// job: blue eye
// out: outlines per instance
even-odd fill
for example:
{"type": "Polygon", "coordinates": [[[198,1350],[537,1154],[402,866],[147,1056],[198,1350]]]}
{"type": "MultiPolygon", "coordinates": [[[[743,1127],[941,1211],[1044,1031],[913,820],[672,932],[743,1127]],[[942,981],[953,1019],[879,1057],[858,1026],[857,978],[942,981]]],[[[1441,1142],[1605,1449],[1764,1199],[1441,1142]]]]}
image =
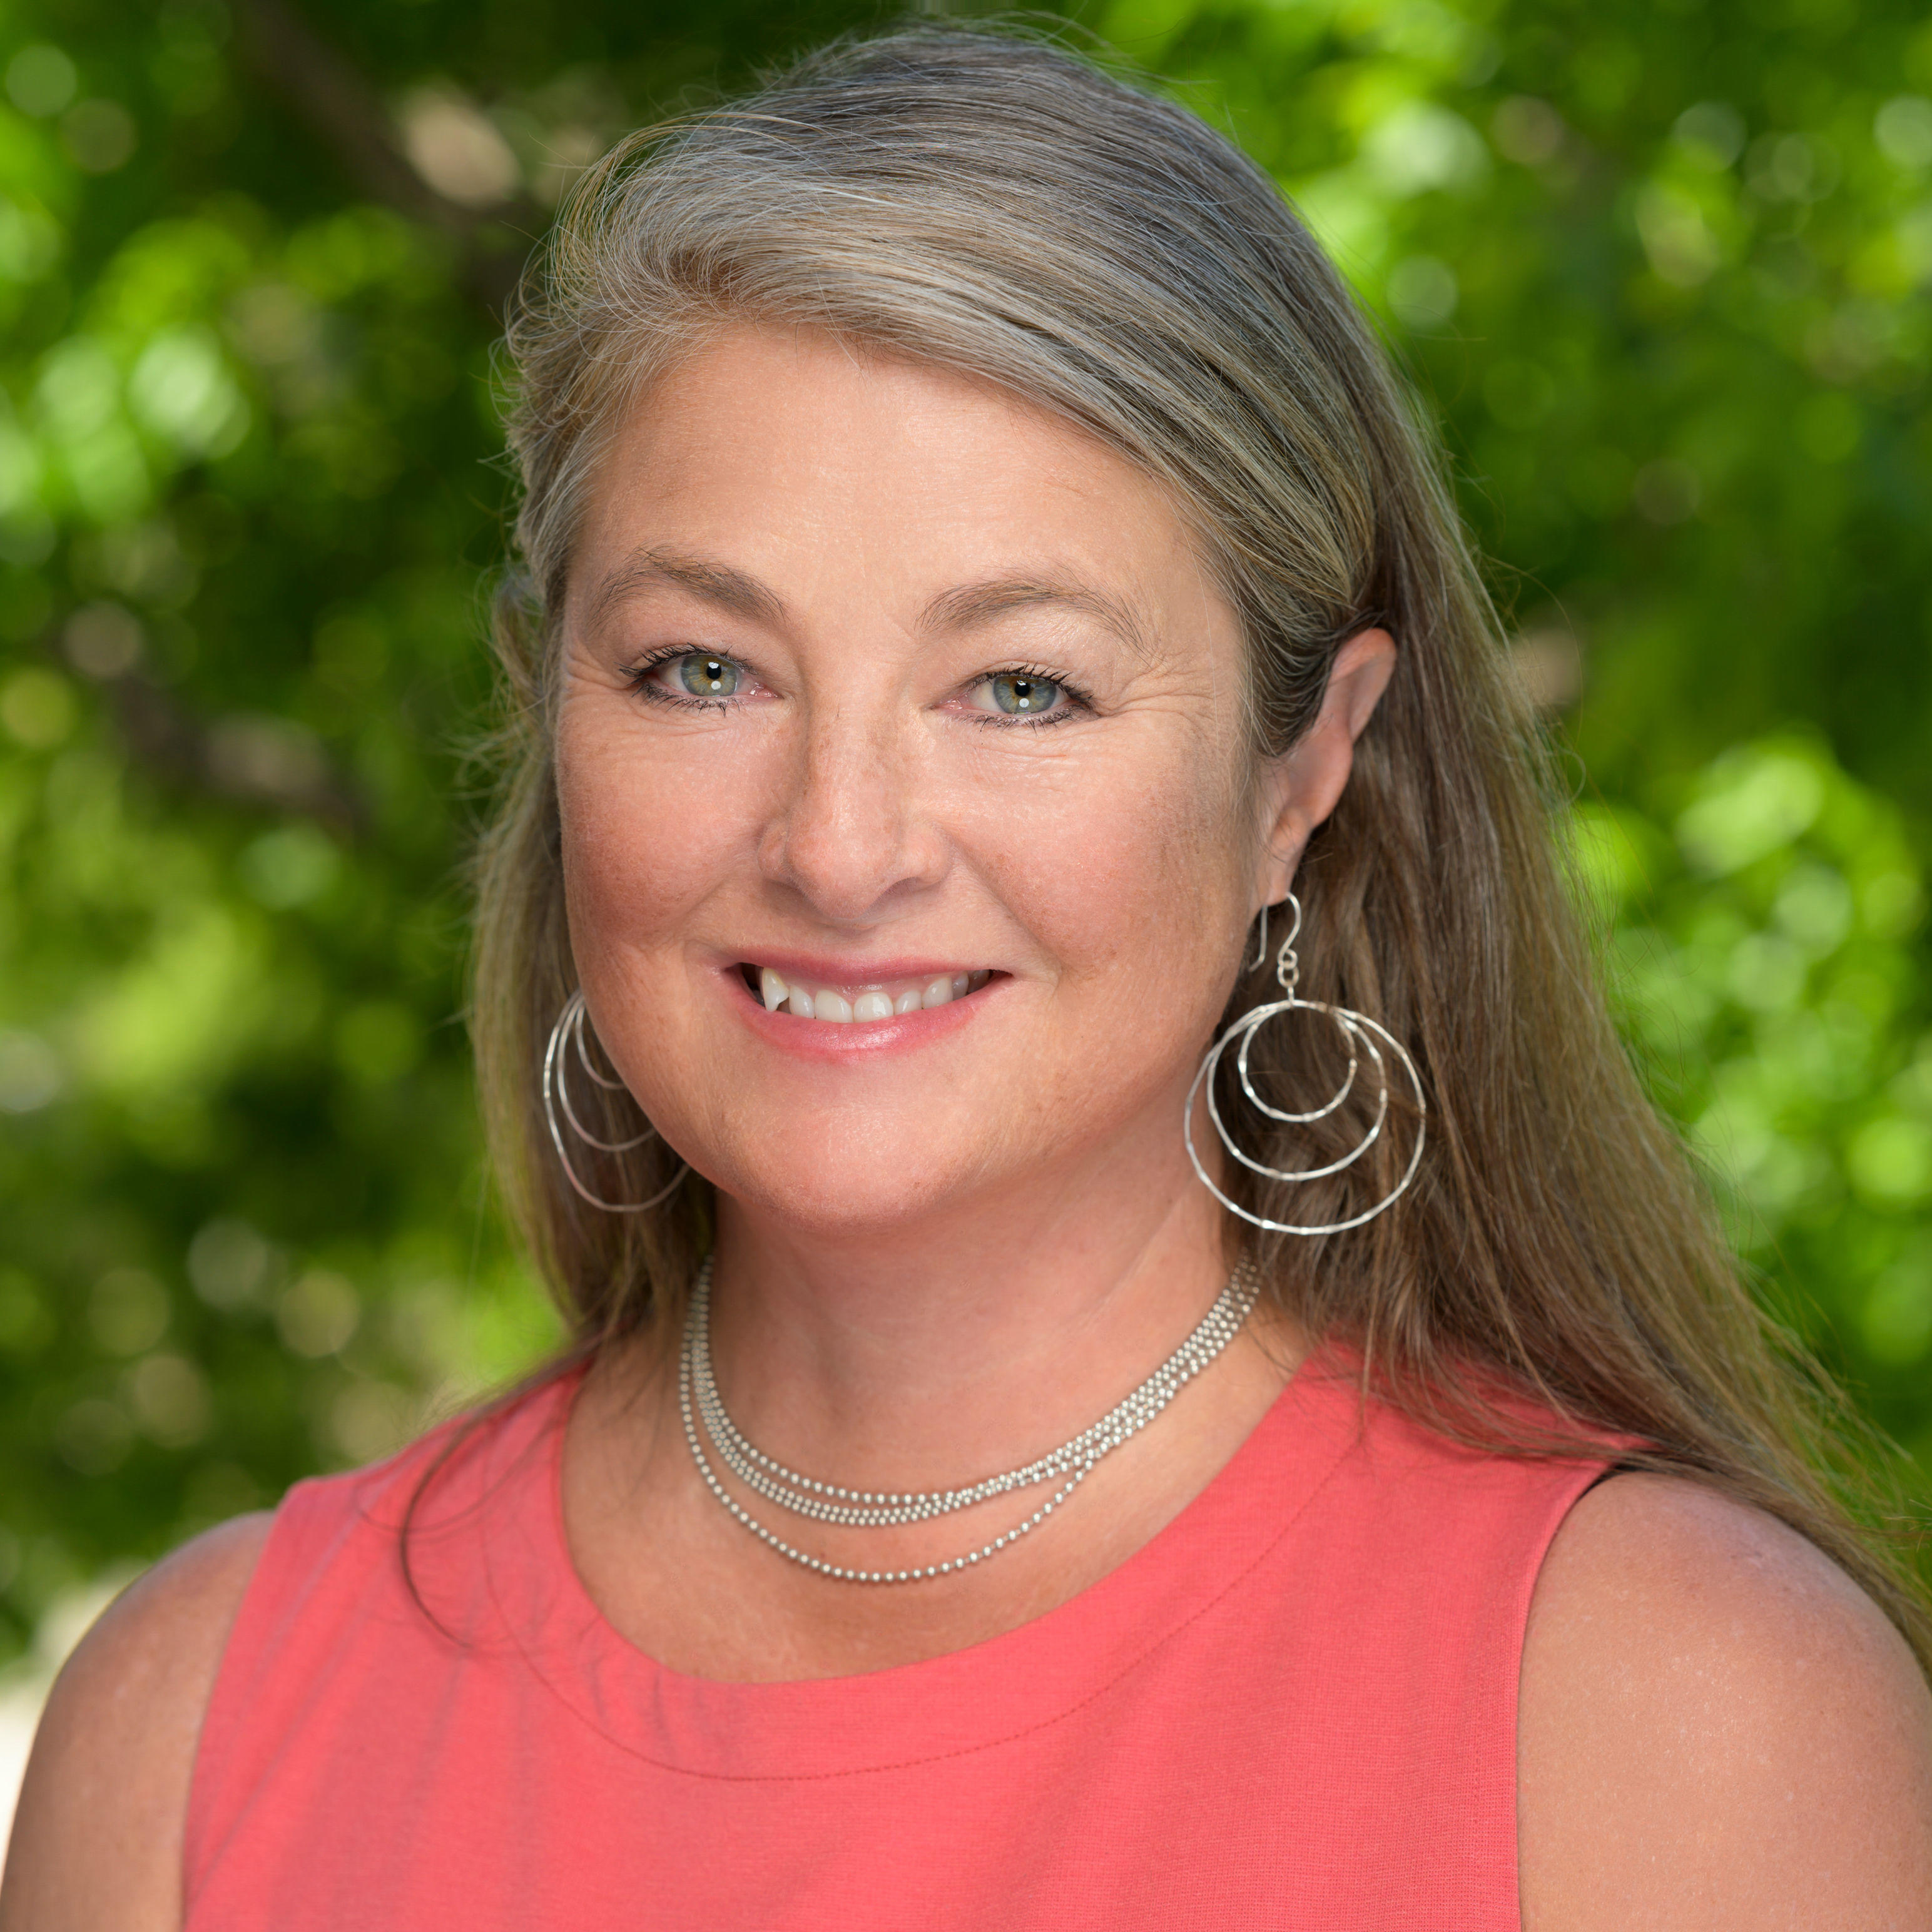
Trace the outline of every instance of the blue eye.
{"type": "Polygon", "coordinates": [[[997,674],[986,682],[995,709],[1004,714],[1015,716],[1034,716],[1051,710],[1062,697],[1062,687],[1053,682],[1030,674],[1012,673],[997,674]]]}
{"type": "Polygon", "coordinates": [[[685,692],[699,698],[728,697],[736,693],[742,674],[739,667],[730,661],[707,655],[692,654],[676,660],[676,676],[685,692]]]}

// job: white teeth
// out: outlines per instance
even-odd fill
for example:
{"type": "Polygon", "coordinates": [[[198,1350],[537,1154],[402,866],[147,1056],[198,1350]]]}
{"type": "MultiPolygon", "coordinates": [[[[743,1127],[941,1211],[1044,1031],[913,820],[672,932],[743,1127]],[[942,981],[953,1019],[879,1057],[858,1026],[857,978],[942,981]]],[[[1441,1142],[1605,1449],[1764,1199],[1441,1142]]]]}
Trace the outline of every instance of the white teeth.
{"type": "Polygon", "coordinates": [[[988,968],[934,975],[923,982],[897,981],[856,988],[810,988],[790,982],[778,969],[766,966],[746,968],[755,971],[757,992],[766,1010],[775,1012],[788,1007],[794,1016],[834,1024],[871,1024],[945,1005],[986,986],[992,975],[988,968]]]}

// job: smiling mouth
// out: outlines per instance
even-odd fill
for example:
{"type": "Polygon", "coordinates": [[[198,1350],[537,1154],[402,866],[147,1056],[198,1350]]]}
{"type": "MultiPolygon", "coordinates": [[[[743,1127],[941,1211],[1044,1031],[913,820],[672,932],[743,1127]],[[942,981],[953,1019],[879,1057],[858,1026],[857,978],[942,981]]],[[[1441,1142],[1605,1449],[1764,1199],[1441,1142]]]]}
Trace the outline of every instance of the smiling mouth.
{"type": "Polygon", "coordinates": [[[798,1017],[841,1024],[874,1023],[947,1004],[979,990],[992,976],[989,970],[980,969],[862,984],[790,983],[775,969],[746,962],[739,968],[748,987],[770,1012],[784,1009],[798,1017]]]}

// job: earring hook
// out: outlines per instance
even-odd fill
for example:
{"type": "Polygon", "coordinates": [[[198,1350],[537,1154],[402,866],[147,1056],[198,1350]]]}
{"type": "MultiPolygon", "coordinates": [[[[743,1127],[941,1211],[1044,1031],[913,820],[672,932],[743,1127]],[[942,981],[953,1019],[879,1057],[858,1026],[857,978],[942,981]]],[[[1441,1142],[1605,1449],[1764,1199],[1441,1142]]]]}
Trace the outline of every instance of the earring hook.
{"type": "MultiPolygon", "coordinates": [[[[1291,950],[1300,931],[1303,921],[1302,908],[1296,895],[1291,890],[1281,903],[1292,908],[1293,923],[1282,948],[1282,957],[1277,965],[1278,975],[1293,956],[1291,950]]],[[[1257,953],[1248,967],[1250,970],[1258,970],[1266,962],[1268,956],[1268,920],[1271,908],[1265,903],[1260,910],[1257,953]]]]}

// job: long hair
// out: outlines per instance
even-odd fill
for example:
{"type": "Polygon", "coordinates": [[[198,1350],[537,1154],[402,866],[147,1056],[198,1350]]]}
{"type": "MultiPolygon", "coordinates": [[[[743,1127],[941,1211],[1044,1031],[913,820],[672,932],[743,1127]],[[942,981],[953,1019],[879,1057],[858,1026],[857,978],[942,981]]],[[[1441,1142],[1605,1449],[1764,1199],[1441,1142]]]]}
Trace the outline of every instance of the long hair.
{"type": "MultiPolygon", "coordinates": [[[[631,136],[582,182],[521,291],[507,332],[509,439],[523,483],[515,564],[497,599],[496,640],[508,688],[503,806],[482,850],[473,1019],[482,1090],[499,1173],[582,1356],[679,1318],[712,1214],[710,1186],[693,1175],[648,1214],[602,1214],[568,1189],[548,1142],[538,1084],[544,1040],[575,982],[566,924],[550,734],[556,628],[590,480],[627,404],[682,351],[725,321],[802,326],[986,380],[1077,426],[1166,486],[1240,620],[1248,651],[1247,714],[1256,758],[1286,750],[1312,720],[1340,644],[1372,624],[1395,637],[1397,662],[1339,806],[1305,854],[1302,992],[1375,1016],[1412,1053],[1428,1093],[1427,1144],[1414,1184],[1393,1209],[1351,1234],[1265,1239],[1229,1216],[1228,1235],[1306,1332],[1358,1351],[1366,1388],[1459,1439],[1515,1454],[1574,1453],[1579,1438],[1617,1443],[1624,1464],[1692,1475],[1790,1522],[1842,1564],[1930,1658],[1932,1622],[1904,1574],[1847,1509],[1846,1413],[1820,1376],[1758,1312],[1685,1149],[1646,1098],[1606,1013],[1594,953],[1561,862],[1562,808],[1426,433],[1369,324],[1268,177],[1196,116],[1048,43],[949,27],[834,45],[741,99],[631,136]]],[[[1238,1167],[1236,1198],[1264,1217],[1307,1224],[1359,1213],[1398,1178],[1419,1124],[1398,1105],[1367,1158],[1294,1196],[1238,1167]]],[[[1252,1077],[1286,1111],[1307,1111],[1346,1072],[1336,1038],[1305,1018],[1256,1038],[1252,1077]]],[[[1325,1165],[1362,1135],[1354,1096],[1315,1126],[1255,1133],[1246,1148],[1277,1168],[1325,1165]]],[[[672,1181],[674,1158],[655,1142],[630,1154],[580,1156],[604,1198],[642,1201],[672,1181]]],[[[638,1130],[629,1096],[595,1088],[593,1132],[615,1142],[638,1130]]],[[[1230,1012],[1269,995],[1271,960],[1234,985],[1230,1012]]]]}

